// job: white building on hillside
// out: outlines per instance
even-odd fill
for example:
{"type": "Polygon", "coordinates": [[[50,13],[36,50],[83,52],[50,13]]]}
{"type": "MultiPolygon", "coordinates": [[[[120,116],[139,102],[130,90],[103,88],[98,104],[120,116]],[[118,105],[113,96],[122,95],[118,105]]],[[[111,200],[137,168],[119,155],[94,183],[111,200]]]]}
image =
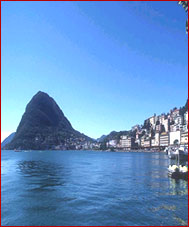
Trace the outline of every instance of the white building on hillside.
{"type": "Polygon", "coordinates": [[[178,144],[180,144],[181,132],[179,131],[174,131],[169,133],[170,137],[170,145],[174,145],[177,141],[178,144]]]}
{"type": "Polygon", "coordinates": [[[188,125],[188,110],[184,115],[184,124],[188,125]]]}
{"type": "Polygon", "coordinates": [[[117,140],[110,140],[108,143],[109,146],[112,147],[116,147],[117,143],[117,140]]]}

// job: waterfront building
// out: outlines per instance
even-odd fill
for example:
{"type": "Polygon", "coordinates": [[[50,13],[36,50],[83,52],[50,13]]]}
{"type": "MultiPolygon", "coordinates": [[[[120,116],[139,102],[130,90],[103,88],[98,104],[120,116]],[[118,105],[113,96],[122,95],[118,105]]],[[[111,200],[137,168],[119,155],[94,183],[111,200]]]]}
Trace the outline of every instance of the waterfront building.
{"type": "Polygon", "coordinates": [[[155,139],[156,138],[151,138],[151,147],[155,147],[156,146],[155,139]]]}
{"type": "Polygon", "coordinates": [[[136,138],[135,141],[135,143],[137,147],[141,147],[141,139],[140,138],[136,138]]]}
{"type": "Polygon", "coordinates": [[[126,148],[126,143],[127,135],[122,135],[120,138],[120,147],[122,148],[126,148]]]}
{"type": "Polygon", "coordinates": [[[127,144],[129,149],[130,148],[131,149],[136,148],[135,139],[134,137],[128,137],[127,144]]]}
{"type": "Polygon", "coordinates": [[[107,142],[107,147],[116,147],[117,143],[117,140],[109,140],[111,141],[107,142]]]}
{"type": "Polygon", "coordinates": [[[121,138],[121,140],[123,140],[127,139],[128,136],[127,135],[123,135],[119,138],[121,138]]]}
{"type": "Polygon", "coordinates": [[[188,145],[188,131],[186,132],[182,132],[180,138],[180,144],[184,145],[188,145]]]}
{"type": "Polygon", "coordinates": [[[100,149],[100,143],[96,142],[94,143],[93,144],[93,148],[96,149],[100,149]]]}
{"type": "Polygon", "coordinates": [[[160,134],[160,146],[163,147],[169,146],[169,133],[165,132],[164,132],[160,134]]]}
{"type": "Polygon", "coordinates": [[[150,148],[151,146],[151,142],[150,138],[146,138],[145,140],[144,138],[144,147],[146,148],[150,148]]]}
{"type": "Polygon", "coordinates": [[[160,144],[160,134],[157,132],[156,131],[154,138],[155,136],[155,146],[159,146],[160,144]]]}
{"type": "Polygon", "coordinates": [[[93,147],[92,143],[88,142],[85,142],[82,146],[82,148],[85,150],[90,149],[94,148],[93,147]]]}
{"type": "Polygon", "coordinates": [[[141,139],[141,147],[144,147],[145,136],[142,136],[141,139]]]}
{"type": "Polygon", "coordinates": [[[169,133],[170,137],[170,145],[174,145],[175,143],[180,144],[181,136],[181,135],[180,131],[173,131],[169,133]]]}
{"type": "Polygon", "coordinates": [[[135,138],[133,137],[127,136],[125,136],[121,138],[120,143],[122,148],[124,148],[131,149],[135,147],[135,138]]]}

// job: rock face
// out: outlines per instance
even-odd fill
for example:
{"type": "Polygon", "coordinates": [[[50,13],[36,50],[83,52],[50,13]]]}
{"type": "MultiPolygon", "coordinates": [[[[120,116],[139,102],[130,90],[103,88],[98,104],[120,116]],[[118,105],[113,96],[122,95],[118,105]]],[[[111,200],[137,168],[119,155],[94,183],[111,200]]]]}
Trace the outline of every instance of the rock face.
{"type": "Polygon", "coordinates": [[[3,141],[1,144],[1,149],[3,150],[6,144],[10,143],[14,137],[15,133],[15,132],[11,134],[5,139],[3,141]]]}
{"type": "Polygon", "coordinates": [[[64,115],[62,111],[53,99],[47,94],[43,92],[39,91],[31,100],[28,104],[18,127],[15,135],[13,139],[9,144],[4,147],[7,149],[42,149],[40,150],[49,149],[53,149],[57,147],[60,149],[74,149],[77,143],[82,142],[90,141],[91,139],[83,134],[73,129],[72,125],[64,115]]]}

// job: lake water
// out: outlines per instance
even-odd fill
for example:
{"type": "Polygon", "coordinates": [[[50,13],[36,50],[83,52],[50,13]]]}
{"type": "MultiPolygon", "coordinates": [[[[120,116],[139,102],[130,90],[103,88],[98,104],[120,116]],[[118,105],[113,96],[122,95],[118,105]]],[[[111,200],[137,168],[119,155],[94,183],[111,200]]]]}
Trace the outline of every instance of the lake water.
{"type": "Polygon", "coordinates": [[[1,165],[1,225],[6,226],[14,225],[23,226],[21,225],[36,226],[87,225],[108,226],[117,225],[121,226],[154,225],[187,225],[188,219],[188,182],[182,180],[176,181],[167,177],[168,157],[162,153],[133,153],[89,151],[37,151],[25,152],[1,151],[1,156],[2,160],[1,165]]]}

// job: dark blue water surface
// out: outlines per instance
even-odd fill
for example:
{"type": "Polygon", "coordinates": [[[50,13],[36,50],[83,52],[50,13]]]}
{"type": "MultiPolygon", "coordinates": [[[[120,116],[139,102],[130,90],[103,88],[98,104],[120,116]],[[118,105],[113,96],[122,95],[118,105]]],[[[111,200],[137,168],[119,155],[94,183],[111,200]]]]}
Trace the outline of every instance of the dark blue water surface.
{"type": "Polygon", "coordinates": [[[130,225],[134,226],[139,225],[187,225],[188,219],[188,183],[183,180],[176,181],[168,178],[167,173],[168,159],[166,155],[162,153],[133,153],[89,151],[37,151],[25,152],[1,151],[2,162],[1,171],[2,171],[1,180],[2,186],[1,211],[2,225],[6,226],[11,225],[29,225],[39,226],[50,225],[54,226],[69,225],[117,225],[122,226],[130,225]]]}

